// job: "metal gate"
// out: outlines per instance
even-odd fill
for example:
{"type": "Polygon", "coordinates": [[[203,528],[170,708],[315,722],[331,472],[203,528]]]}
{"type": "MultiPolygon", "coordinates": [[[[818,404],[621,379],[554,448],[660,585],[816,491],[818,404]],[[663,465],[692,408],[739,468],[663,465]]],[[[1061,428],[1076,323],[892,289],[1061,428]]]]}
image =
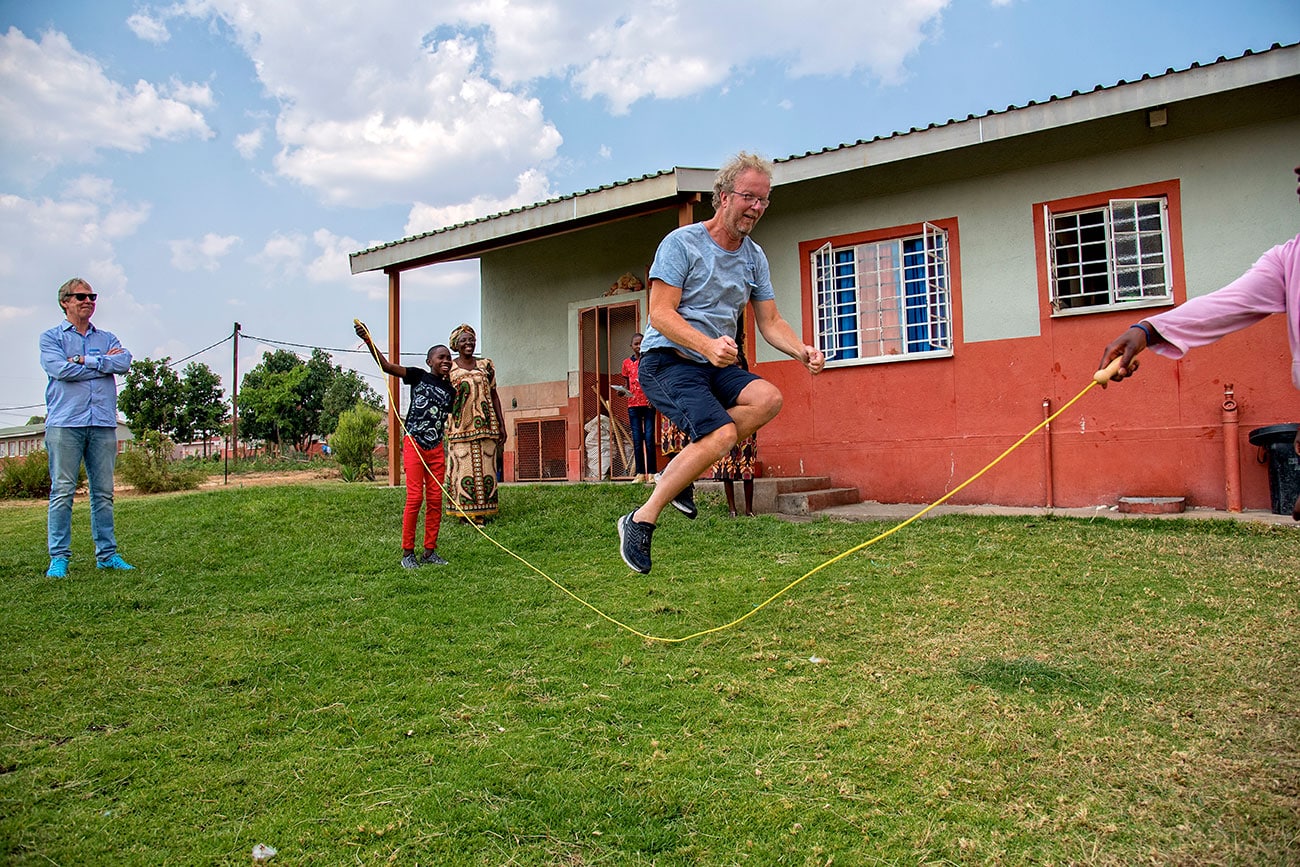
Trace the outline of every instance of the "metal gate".
{"type": "Polygon", "coordinates": [[[514,476],[520,481],[566,480],[567,476],[566,443],[566,420],[561,418],[520,420],[516,423],[515,440],[516,463],[514,476]]]}
{"type": "Polygon", "coordinates": [[[587,480],[631,478],[634,473],[630,430],[628,425],[627,398],[610,387],[625,384],[622,374],[622,361],[629,356],[632,336],[640,329],[640,306],[637,300],[586,308],[579,311],[580,371],[580,388],[579,401],[581,417],[582,477],[587,480]]]}

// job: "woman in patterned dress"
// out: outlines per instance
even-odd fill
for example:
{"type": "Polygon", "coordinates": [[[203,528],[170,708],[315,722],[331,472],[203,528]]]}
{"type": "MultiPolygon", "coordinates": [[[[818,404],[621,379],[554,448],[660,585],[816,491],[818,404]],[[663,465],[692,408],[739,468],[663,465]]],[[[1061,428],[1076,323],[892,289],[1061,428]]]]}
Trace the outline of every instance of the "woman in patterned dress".
{"type": "Polygon", "coordinates": [[[490,358],[475,358],[476,334],[471,325],[463,324],[451,332],[449,344],[455,356],[450,373],[451,382],[456,394],[447,423],[445,439],[448,463],[448,489],[452,510],[459,518],[481,524],[498,513],[497,459],[506,438],[504,416],[496,387],[495,368],[490,358]]]}

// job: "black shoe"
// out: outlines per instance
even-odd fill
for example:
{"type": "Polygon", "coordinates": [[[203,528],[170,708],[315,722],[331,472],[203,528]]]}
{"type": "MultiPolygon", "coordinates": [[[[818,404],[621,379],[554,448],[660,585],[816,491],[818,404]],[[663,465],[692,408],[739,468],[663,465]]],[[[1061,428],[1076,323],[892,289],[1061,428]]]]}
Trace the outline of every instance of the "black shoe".
{"type": "Polygon", "coordinates": [[[401,561],[402,568],[410,570],[418,569],[421,565],[415,554],[412,553],[404,555],[401,561]]]}
{"type": "Polygon", "coordinates": [[[449,561],[440,556],[436,551],[429,551],[420,558],[421,565],[429,565],[444,566],[449,565],[449,561]]]}
{"type": "Polygon", "coordinates": [[[689,519],[695,519],[699,513],[694,500],[694,487],[693,483],[689,485],[672,500],[672,505],[685,515],[689,519]]]}
{"type": "Polygon", "coordinates": [[[618,519],[617,524],[620,541],[620,552],[623,560],[633,571],[647,575],[651,570],[651,558],[650,554],[651,540],[655,525],[634,520],[632,512],[618,519]]]}

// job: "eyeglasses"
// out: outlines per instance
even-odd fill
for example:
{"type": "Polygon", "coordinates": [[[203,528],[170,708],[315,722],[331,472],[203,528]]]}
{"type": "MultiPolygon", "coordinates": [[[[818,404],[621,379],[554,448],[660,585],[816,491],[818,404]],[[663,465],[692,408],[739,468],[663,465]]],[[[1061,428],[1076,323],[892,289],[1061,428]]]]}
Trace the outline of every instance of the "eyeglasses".
{"type": "Polygon", "coordinates": [[[69,293],[71,294],[67,297],[74,298],[79,301],[96,301],[98,297],[96,293],[69,293]]]}
{"type": "Polygon", "coordinates": [[[762,208],[767,208],[770,204],[770,199],[751,193],[732,190],[731,194],[738,196],[745,200],[747,206],[751,206],[756,205],[762,208]]]}

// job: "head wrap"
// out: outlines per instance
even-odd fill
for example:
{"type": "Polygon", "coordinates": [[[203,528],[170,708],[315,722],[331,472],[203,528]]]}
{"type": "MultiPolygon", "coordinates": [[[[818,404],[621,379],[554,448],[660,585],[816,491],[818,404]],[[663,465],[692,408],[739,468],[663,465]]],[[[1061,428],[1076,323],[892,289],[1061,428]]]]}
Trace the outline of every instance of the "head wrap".
{"type": "Polygon", "coordinates": [[[476,338],[476,333],[473,327],[466,323],[460,325],[451,332],[449,339],[449,345],[454,351],[457,347],[457,341],[463,334],[467,333],[476,338]]]}

